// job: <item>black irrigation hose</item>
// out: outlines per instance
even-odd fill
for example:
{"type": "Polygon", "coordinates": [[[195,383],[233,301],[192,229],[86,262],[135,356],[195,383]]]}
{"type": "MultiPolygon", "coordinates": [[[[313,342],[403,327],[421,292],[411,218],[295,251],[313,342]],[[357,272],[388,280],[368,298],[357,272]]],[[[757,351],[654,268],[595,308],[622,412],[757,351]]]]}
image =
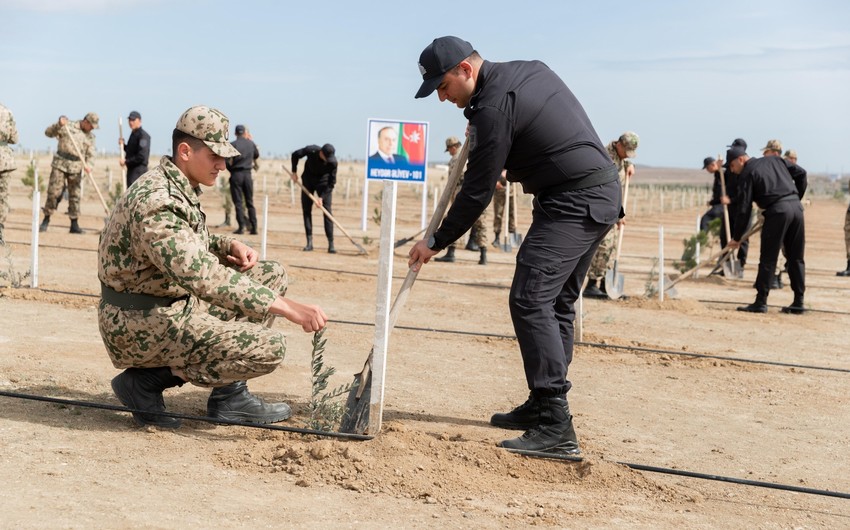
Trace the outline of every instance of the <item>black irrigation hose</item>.
{"type": "MultiPolygon", "coordinates": [[[[784,367],[850,373],[850,369],[797,364],[774,361],[759,360],[736,357],[658,349],[630,346],[576,341],[574,345],[605,349],[616,349],[637,352],[683,356],[731,361],[754,364],[760,364],[784,367]]],[[[516,340],[514,335],[499,334],[454,330],[396,325],[395,328],[413,331],[424,331],[436,333],[453,334],[507,339],[516,340]]],[[[373,323],[341,320],[331,320],[332,323],[363,326],[373,326],[373,323]]]]}
{"type": "MultiPolygon", "coordinates": [[[[697,302],[715,304],[734,305],[745,306],[750,302],[740,302],[717,300],[705,300],[701,299],[697,302]]],[[[815,312],[829,314],[846,315],[850,315],[850,312],[839,311],[833,310],[815,309],[811,308],[806,308],[806,312],[815,312]]],[[[778,308],[783,306],[768,305],[768,307],[774,307],[778,308]]]]}
{"type": "Polygon", "coordinates": [[[72,400],[11,392],[0,391],[0,396],[74,406],[123,412],[132,412],[149,414],[160,416],[218,424],[223,424],[262,429],[288,432],[305,435],[356,440],[372,440],[374,436],[299,428],[268,424],[261,424],[191,415],[166,412],[154,412],[113,405],[84,401],[72,400]]]}
{"type": "MultiPolygon", "coordinates": [[[[222,424],[316,436],[322,437],[364,441],[374,439],[374,436],[325,431],[266,424],[261,424],[174,413],[145,411],[119,406],[90,402],[47,397],[28,394],[0,391],[0,396],[45,402],[64,405],[122,412],[141,412],[155,415],[216,424],[222,424]]],[[[718,481],[811,494],[850,499],[850,493],[839,492],[730,477],[693,472],[683,470],[623,462],[616,462],[636,470],[718,481]]],[[[582,461],[582,457],[575,455],[564,455],[532,451],[512,451],[526,456],[573,461],[582,461]]]]}

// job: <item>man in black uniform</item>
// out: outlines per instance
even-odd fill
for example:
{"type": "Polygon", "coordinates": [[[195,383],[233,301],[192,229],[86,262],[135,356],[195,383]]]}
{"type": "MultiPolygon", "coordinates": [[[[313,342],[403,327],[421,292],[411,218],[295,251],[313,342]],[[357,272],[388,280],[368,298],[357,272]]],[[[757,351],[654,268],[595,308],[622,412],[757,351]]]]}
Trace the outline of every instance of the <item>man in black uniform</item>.
{"type": "MultiPolygon", "coordinates": [[[[126,176],[126,186],[129,187],[134,182],[143,174],[148,171],[148,162],[150,154],[150,137],[148,133],[142,129],[141,114],[136,111],[131,111],[128,116],[128,123],[131,129],[131,134],[127,142],[124,146],[125,157],[124,161],[120,161],[121,166],[126,166],[127,171],[126,176]]],[[[123,143],[123,139],[119,139],[119,143],[123,143]]]]}
{"type": "Polygon", "coordinates": [[[530,397],[512,412],[495,414],[489,423],[497,427],[526,430],[522,436],[500,442],[501,447],[534,450],[579,451],[566,396],[571,384],[566,378],[573,351],[575,303],[597,247],[615,222],[623,216],[618,172],[579,102],[556,74],[540,61],[518,61],[503,63],[485,62],[469,43],[454,36],[435,39],[420,55],[419,68],[424,80],[415,97],[426,97],[436,89],[441,102],[448,100],[463,109],[469,124],[469,160],[463,183],[445,219],[431,239],[419,242],[411,249],[409,263],[415,270],[469,229],[491,200],[502,169],[507,169],[507,180],[520,183],[525,193],[534,194],[532,224],[519,250],[508,303],[522,356],[530,397]]]}
{"type": "MultiPolygon", "coordinates": [[[[725,181],[726,192],[724,196],[721,180],[721,168],[725,168],[723,160],[717,160],[708,156],[704,161],[704,169],[714,175],[712,198],[709,202],[711,208],[701,219],[700,228],[703,232],[708,230],[708,224],[715,218],[723,219],[723,204],[727,205],[729,212],[730,233],[734,231],[735,221],[734,213],[737,205],[736,200],[737,196],[738,176],[730,170],[725,169],[723,177],[725,181]]],[[[748,240],[741,243],[736,256],[742,267],[746,264],[749,242],[748,240]]],[[[721,220],[720,239],[721,247],[725,247],[728,243],[726,235],[725,223],[721,220]]]]}
{"type": "MultiPolygon", "coordinates": [[[[327,142],[321,148],[316,145],[309,145],[292,153],[291,157],[292,179],[298,181],[297,169],[299,160],[305,156],[307,159],[304,166],[302,182],[307,191],[311,194],[315,192],[321,205],[332,215],[332,194],[336,181],[338,163],[335,154],[335,147],[327,142]]],[[[301,201],[307,244],[302,250],[307,251],[313,251],[312,230],[312,213],[313,201],[302,192],[301,201]]],[[[336,253],[333,240],[333,222],[324,215],[324,229],[328,242],[328,253],[336,253]]]]}
{"type": "Polygon", "coordinates": [[[783,313],[798,314],[804,313],[805,270],[804,255],[805,241],[803,208],[800,199],[807,188],[807,174],[804,169],[779,157],[771,156],[758,159],[750,158],[739,145],[727,150],[727,157],[732,172],[739,174],[735,218],[730,247],[737,248],[750,218],[753,200],[763,210],[764,220],[760,243],[760,258],[756,282],[757,296],[752,304],[738,308],[739,311],[767,313],[767,300],[780,249],[784,245],[787,261],[787,270],[794,297],[792,305],[782,308],[783,313]]]}
{"type": "Polygon", "coordinates": [[[235,127],[236,138],[231,144],[239,151],[240,155],[226,160],[226,167],[230,174],[230,191],[235,210],[238,227],[233,233],[242,235],[247,227],[252,235],[257,235],[257,223],[256,212],[253,201],[253,185],[252,170],[255,160],[259,158],[259,151],[255,143],[250,139],[246,137],[246,129],[243,124],[235,127]],[[247,219],[243,208],[242,199],[243,195],[247,214],[247,219]]]}

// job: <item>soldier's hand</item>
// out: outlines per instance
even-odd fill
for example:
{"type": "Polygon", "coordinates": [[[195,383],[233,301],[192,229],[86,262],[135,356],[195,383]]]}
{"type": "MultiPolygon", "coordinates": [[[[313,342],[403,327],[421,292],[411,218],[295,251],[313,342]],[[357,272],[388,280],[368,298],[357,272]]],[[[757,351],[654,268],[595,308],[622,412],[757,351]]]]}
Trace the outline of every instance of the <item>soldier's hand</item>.
{"type": "Polygon", "coordinates": [[[91,166],[85,165],[83,169],[87,174],[91,174],[92,170],[91,166]]]}
{"type": "Polygon", "coordinates": [[[635,167],[632,163],[627,167],[626,172],[626,177],[630,179],[634,174],[635,172],[635,167]]]}
{"type": "Polygon", "coordinates": [[[68,119],[66,116],[62,115],[61,117],[60,115],[58,122],[60,126],[64,126],[68,123],[68,119]]]}
{"type": "Polygon", "coordinates": [[[408,265],[414,272],[418,272],[420,269],[422,264],[429,262],[431,258],[439,252],[432,250],[427,246],[427,242],[423,239],[416,243],[410,251],[408,265]]]}
{"type": "Polygon", "coordinates": [[[728,205],[732,204],[730,199],[727,195],[724,195],[720,197],[721,204],[728,205]]]}
{"type": "Polygon", "coordinates": [[[296,182],[298,182],[298,176],[297,172],[292,172],[291,175],[291,179],[296,182]]]}
{"type": "Polygon", "coordinates": [[[227,258],[227,261],[231,264],[239,268],[240,272],[244,272],[252,268],[257,263],[259,255],[256,250],[238,240],[233,240],[231,244],[227,258]]]}
{"type": "Polygon", "coordinates": [[[271,306],[271,312],[274,314],[279,314],[288,320],[296,324],[301,326],[303,331],[308,332],[317,332],[324,328],[327,323],[328,319],[323,310],[318,306],[310,304],[304,304],[279,296],[271,306]]]}
{"type": "Polygon", "coordinates": [[[125,167],[126,165],[126,161],[122,159],[119,159],[119,163],[121,167],[125,167]]]}

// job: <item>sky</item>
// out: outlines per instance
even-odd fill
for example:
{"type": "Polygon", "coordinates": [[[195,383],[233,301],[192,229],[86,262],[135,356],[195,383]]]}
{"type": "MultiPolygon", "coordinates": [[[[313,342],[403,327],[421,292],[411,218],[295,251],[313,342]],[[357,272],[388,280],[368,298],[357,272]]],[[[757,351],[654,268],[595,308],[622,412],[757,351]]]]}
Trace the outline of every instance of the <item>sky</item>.
{"type": "Polygon", "coordinates": [[[697,1],[675,0],[538,1],[468,0],[451,3],[372,0],[368,2],[326,0],[322,2],[185,0],[0,0],[0,19],[4,28],[0,46],[0,101],[14,112],[23,149],[45,149],[56,144],[42,132],[62,114],[78,120],[91,110],[100,114],[97,148],[117,153],[118,124],[133,109],[142,113],[144,127],[152,136],[152,152],[166,155],[176,119],[190,106],[202,104],[222,109],[232,122],[248,125],[264,156],[283,155],[309,144],[333,143],[342,158],[366,158],[368,118],[429,122],[429,161],[446,161],[444,138],[465,133],[462,110],[435,97],[413,99],[421,81],[417,63],[421,50],[438,36],[455,35],[471,42],[487,61],[542,60],[561,76],[580,101],[605,144],[629,129],[641,136],[636,163],[647,166],[701,168],[703,157],[721,154],[735,137],[745,138],[752,156],[773,137],[798,152],[799,164],[814,173],[850,173],[850,3],[842,0],[697,1]]]}

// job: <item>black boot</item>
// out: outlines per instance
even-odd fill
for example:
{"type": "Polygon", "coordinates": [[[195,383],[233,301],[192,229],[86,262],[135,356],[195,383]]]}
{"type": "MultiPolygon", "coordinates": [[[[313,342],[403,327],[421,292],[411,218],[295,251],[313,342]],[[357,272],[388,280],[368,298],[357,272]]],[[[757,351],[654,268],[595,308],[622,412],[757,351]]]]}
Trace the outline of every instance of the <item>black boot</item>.
{"type": "MultiPolygon", "coordinates": [[[[168,367],[158,368],[129,368],[114,378],[111,383],[112,389],[122,404],[129,408],[156,413],[165,411],[165,407],[162,393],[165,389],[177,386],[182,386],[183,380],[173,375],[168,367]]],[[[149,425],[166,428],[178,428],[181,424],[181,419],[140,412],[133,412],[132,415],[136,423],[142,426],[149,425]]]]}
{"type": "Polygon", "coordinates": [[[836,273],[836,276],[845,277],[846,277],[850,276],[850,258],[847,263],[847,267],[844,271],[840,271],[836,273]]]}
{"type": "Polygon", "coordinates": [[[306,246],[301,250],[305,251],[312,251],[313,247],[312,236],[307,236],[307,242],[306,246]]]}
{"type": "Polygon", "coordinates": [[[329,239],[328,242],[328,253],[334,254],[338,252],[335,250],[334,243],[332,239],[329,239]]]}
{"type": "Polygon", "coordinates": [[[508,413],[496,413],[491,417],[490,424],[496,427],[508,429],[526,430],[541,424],[539,403],[535,398],[533,394],[529,394],[528,400],[508,413]]]}
{"type": "Polygon", "coordinates": [[[767,295],[757,294],[755,301],[751,304],[744,306],[737,307],[738,312],[739,311],[755,313],[768,313],[767,300],[767,295]]]}
{"type": "Polygon", "coordinates": [[[537,425],[530,428],[520,437],[502,441],[499,446],[510,449],[515,449],[531,451],[554,451],[575,454],[579,453],[579,446],[566,399],[561,397],[535,398],[538,404],[540,421],[537,425]]]}
{"type": "Polygon", "coordinates": [[[449,246],[446,253],[443,257],[435,258],[435,261],[440,262],[447,262],[451,263],[455,262],[455,246],[449,246]]]}
{"type": "Polygon", "coordinates": [[[607,298],[606,293],[600,289],[597,285],[597,280],[591,279],[588,283],[583,292],[583,296],[586,298],[595,298],[600,299],[607,298]]]}
{"type": "Polygon", "coordinates": [[[244,229],[242,225],[238,226],[237,230],[234,231],[233,234],[240,235],[244,234],[244,229]]]}
{"type": "Polygon", "coordinates": [[[50,220],[50,216],[49,215],[45,215],[42,222],[39,227],[39,232],[45,232],[47,231],[50,220]]]}
{"type": "Polygon", "coordinates": [[[83,231],[79,226],[77,219],[71,219],[70,232],[70,233],[75,234],[81,234],[84,232],[83,231]]]}
{"type": "Polygon", "coordinates": [[[496,231],[495,234],[494,241],[493,239],[492,245],[497,248],[500,246],[500,232],[496,231]]]}
{"type": "Polygon", "coordinates": [[[473,251],[478,251],[480,247],[479,246],[478,244],[474,242],[474,241],[471,236],[465,247],[466,250],[473,251]]]}
{"type": "Polygon", "coordinates": [[[279,403],[267,404],[260,398],[248,392],[246,381],[237,381],[226,386],[213,389],[208,400],[207,409],[207,415],[212,418],[257,423],[274,423],[288,419],[291,415],[291,408],[285,403],[279,403]]]}
{"type": "Polygon", "coordinates": [[[805,312],[804,302],[804,298],[802,294],[795,294],[793,302],[790,306],[783,307],[781,310],[782,313],[799,315],[805,312]]]}
{"type": "Polygon", "coordinates": [[[780,275],[773,275],[770,280],[769,282],[769,286],[771,290],[780,289],[782,288],[781,277],[780,275]]]}
{"type": "Polygon", "coordinates": [[[487,265],[487,250],[486,246],[482,246],[480,247],[479,248],[480,254],[480,258],[478,264],[481,265],[487,265]]]}

